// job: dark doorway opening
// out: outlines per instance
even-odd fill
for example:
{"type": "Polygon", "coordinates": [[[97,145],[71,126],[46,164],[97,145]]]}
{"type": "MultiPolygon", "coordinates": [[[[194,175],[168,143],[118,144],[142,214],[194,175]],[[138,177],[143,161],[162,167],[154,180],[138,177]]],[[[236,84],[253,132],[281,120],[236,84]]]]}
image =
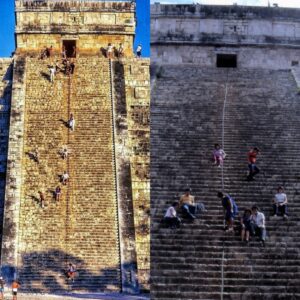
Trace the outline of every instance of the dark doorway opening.
{"type": "Polygon", "coordinates": [[[63,49],[65,49],[67,58],[76,57],[76,41],[74,40],[63,40],[63,49]]]}
{"type": "Polygon", "coordinates": [[[237,55],[235,54],[217,54],[217,67],[220,68],[236,68],[237,66],[237,55]]]}

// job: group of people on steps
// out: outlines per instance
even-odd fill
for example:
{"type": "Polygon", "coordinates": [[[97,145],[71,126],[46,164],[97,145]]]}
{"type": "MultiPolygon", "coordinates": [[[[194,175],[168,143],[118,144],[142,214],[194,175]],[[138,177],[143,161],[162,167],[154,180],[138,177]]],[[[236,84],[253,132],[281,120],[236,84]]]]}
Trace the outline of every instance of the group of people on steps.
{"type": "MultiPolygon", "coordinates": [[[[74,264],[70,263],[69,262],[67,270],[65,272],[66,277],[67,277],[73,284],[75,279],[76,273],[76,268],[74,264]]],[[[21,286],[20,282],[16,279],[11,283],[12,300],[17,300],[18,291],[21,286]]],[[[3,277],[4,276],[0,276],[0,300],[4,300],[4,293],[5,283],[6,283],[3,277]]]]}
{"type": "MultiPolygon", "coordinates": [[[[203,203],[195,203],[195,197],[191,195],[191,189],[187,188],[184,193],[180,198],[179,202],[177,201],[173,202],[166,212],[163,219],[164,223],[169,227],[174,229],[179,228],[182,222],[181,218],[178,215],[178,211],[181,211],[182,217],[192,220],[196,219],[196,214],[202,211],[206,211],[203,203]]],[[[239,227],[242,241],[244,241],[248,244],[251,236],[258,236],[261,244],[264,248],[266,237],[266,231],[265,216],[263,212],[261,212],[258,206],[254,205],[250,208],[246,208],[243,214],[240,218],[239,227]]],[[[238,206],[233,198],[228,194],[219,191],[216,196],[221,199],[221,204],[224,211],[224,221],[225,225],[224,230],[228,232],[234,232],[234,222],[239,213],[238,206]]],[[[287,197],[282,186],[279,186],[273,200],[273,216],[277,218],[280,214],[284,219],[288,218],[287,214],[288,202],[287,197]]],[[[259,147],[252,147],[247,154],[248,162],[248,173],[246,177],[246,181],[254,181],[256,175],[261,171],[257,166],[257,158],[260,153],[259,147]]],[[[219,144],[215,144],[212,153],[213,164],[220,168],[223,167],[224,160],[226,156],[225,152],[219,144]]]]}
{"type": "MultiPolygon", "coordinates": [[[[55,76],[58,72],[62,72],[66,75],[70,75],[74,74],[75,67],[75,63],[74,59],[76,58],[77,50],[75,44],[72,48],[72,52],[71,55],[67,55],[67,51],[65,46],[63,46],[61,54],[61,61],[57,60],[55,64],[49,65],[49,73],[50,82],[54,84],[55,76]]],[[[125,53],[124,47],[122,43],[120,43],[118,48],[112,45],[112,43],[108,43],[107,49],[104,49],[105,55],[108,59],[112,59],[116,56],[119,60],[124,57],[125,53]]],[[[42,50],[40,55],[40,59],[44,59],[51,58],[53,54],[53,46],[49,46],[51,47],[46,47],[42,50]]],[[[136,49],[135,57],[139,59],[142,55],[142,46],[143,45],[139,44],[136,49]]]]}

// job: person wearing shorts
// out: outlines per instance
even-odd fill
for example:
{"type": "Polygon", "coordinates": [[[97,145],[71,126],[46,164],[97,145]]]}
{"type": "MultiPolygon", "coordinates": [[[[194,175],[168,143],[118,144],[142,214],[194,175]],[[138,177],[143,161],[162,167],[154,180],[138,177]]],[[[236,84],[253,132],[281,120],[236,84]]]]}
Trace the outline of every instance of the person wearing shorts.
{"type": "Polygon", "coordinates": [[[17,300],[17,294],[18,290],[20,287],[20,285],[18,281],[14,280],[12,284],[12,290],[13,300],[17,300]]]}

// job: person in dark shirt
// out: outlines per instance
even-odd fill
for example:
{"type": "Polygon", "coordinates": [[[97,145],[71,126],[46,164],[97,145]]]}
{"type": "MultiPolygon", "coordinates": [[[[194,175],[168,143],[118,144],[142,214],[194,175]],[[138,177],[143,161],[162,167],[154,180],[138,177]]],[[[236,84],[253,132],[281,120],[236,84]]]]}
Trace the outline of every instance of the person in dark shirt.
{"type": "Polygon", "coordinates": [[[244,213],[240,221],[241,223],[241,240],[243,241],[245,240],[248,245],[251,229],[251,217],[252,211],[249,209],[245,209],[244,213]]]}
{"type": "Polygon", "coordinates": [[[223,194],[222,192],[218,192],[217,195],[218,197],[222,199],[222,205],[224,209],[224,213],[225,223],[226,225],[224,229],[226,230],[224,231],[233,231],[234,227],[234,219],[236,216],[238,212],[238,208],[234,200],[231,196],[227,194],[223,194]]]}

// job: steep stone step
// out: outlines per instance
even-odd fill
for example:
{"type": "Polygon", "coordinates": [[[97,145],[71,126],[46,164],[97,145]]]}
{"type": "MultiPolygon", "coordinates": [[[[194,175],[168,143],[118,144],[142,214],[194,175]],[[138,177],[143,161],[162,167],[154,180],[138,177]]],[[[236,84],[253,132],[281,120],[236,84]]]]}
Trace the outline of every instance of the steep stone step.
{"type": "Polygon", "coordinates": [[[268,237],[266,248],[260,248],[259,242],[253,238],[248,246],[240,242],[238,235],[229,235],[223,233],[223,214],[221,204],[215,193],[222,188],[221,171],[211,165],[211,150],[215,142],[221,142],[222,122],[222,111],[228,70],[169,65],[164,68],[152,94],[152,168],[151,172],[152,184],[151,198],[152,208],[152,275],[154,282],[152,289],[153,299],[220,299],[221,285],[214,280],[221,279],[221,266],[224,265],[224,299],[294,299],[300,281],[288,269],[299,270],[298,245],[300,236],[298,226],[300,220],[298,216],[300,204],[297,198],[299,186],[298,181],[299,118],[297,112],[299,108],[299,96],[296,95],[294,82],[289,71],[259,70],[230,70],[228,76],[228,90],[225,114],[225,150],[227,154],[223,170],[225,191],[229,192],[236,200],[242,213],[245,208],[257,203],[266,214],[268,237]],[[186,186],[190,186],[197,200],[205,203],[207,210],[193,224],[185,220],[181,228],[177,230],[166,229],[160,222],[167,207],[182,193],[186,186]],[[289,200],[290,220],[284,221],[280,218],[273,220],[271,203],[276,187],[280,184],[285,185],[289,200]],[[247,164],[247,152],[250,146],[259,146],[263,151],[257,162],[262,171],[255,182],[246,182],[247,164]],[[275,289],[272,288],[272,278],[279,281],[275,289]],[[225,260],[222,259],[223,246],[225,260]],[[280,282],[281,275],[285,280],[280,282]]]}
{"type": "Polygon", "coordinates": [[[112,148],[112,126],[109,67],[108,60],[95,57],[77,58],[75,74],[70,77],[58,73],[53,84],[49,82],[46,75],[48,71],[47,62],[31,58],[27,58],[26,79],[26,100],[24,162],[23,171],[24,175],[20,214],[19,274],[23,289],[39,292],[69,290],[70,286],[65,277],[64,272],[69,262],[75,263],[77,270],[77,276],[72,288],[77,290],[98,291],[107,289],[120,291],[120,268],[115,190],[114,163],[112,148]],[[61,199],[59,203],[54,200],[53,192],[60,183],[60,177],[64,171],[68,171],[70,179],[67,185],[62,187],[61,199]],[[66,125],[71,112],[75,115],[75,132],[70,131],[66,125]],[[63,160],[58,152],[66,144],[70,152],[68,159],[63,160]],[[39,164],[31,159],[28,153],[36,149],[39,153],[39,164]],[[46,199],[45,208],[41,208],[38,191],[43,191],[46,199]]]}

